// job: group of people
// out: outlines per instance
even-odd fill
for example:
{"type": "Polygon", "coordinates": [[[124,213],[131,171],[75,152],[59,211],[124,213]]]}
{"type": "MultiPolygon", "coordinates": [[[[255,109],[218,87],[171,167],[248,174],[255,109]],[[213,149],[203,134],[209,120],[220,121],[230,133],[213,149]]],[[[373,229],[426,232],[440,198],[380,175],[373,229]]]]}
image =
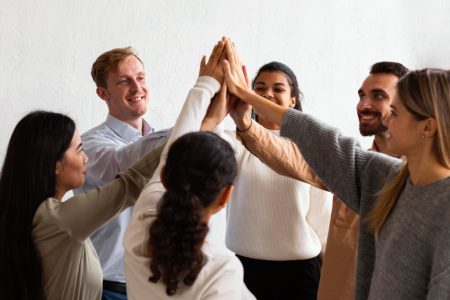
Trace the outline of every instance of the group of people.
{"type": "Polygon", "coordinates": [[[450,71],[434,69],[410,71],[400,63],[384,61],[373,64],[358,93],[357,114],[362,136],[375,136],[370,150],[362,149],[355,140],[342,136],[339,131],[302,112],[302,96],[296,75],[287,65],[273,61],[261,67],[251,83],[232,41],[223,37],[214,47],[208,59],[203,56],[196,84],[189,92],[174,127],[156,132],[143,118],[150,98],[143,63],[132,48],[117,48],[104,53],[94,62],[91,72],[97,94],[107,105],[109,113],[105,122],[81,135],[69,117],[58,113],[39,111],[29,113],[16,125],[9,143],[0,178],[0,237],[4,242],[0,254],[1,280],[6,299],[369,299],[450,299],[450,229],[448,225],[450,186],[450,71]],[[213,242],[215,231],[207,225],[226,207],[226,248],[213,242]],[[228,114],[236,124],[236,131],[223,130],[221,123],[228,114]],[[63,197],[71,189],[75,195],[64,202],[63,197]]]}

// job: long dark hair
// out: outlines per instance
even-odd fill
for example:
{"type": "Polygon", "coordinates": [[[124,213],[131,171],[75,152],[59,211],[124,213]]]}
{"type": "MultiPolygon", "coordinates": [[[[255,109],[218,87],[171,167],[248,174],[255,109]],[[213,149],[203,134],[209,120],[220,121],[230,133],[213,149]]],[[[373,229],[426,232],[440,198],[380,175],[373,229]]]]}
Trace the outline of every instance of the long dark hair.
{"type": "Polygon", "coordinates": [[[55,170],[56,162],[62,158],[65,151],[70,145],[75,129],[75,124],[69,117],[56,113],[40,111],[35,111],[25,116],[16,126],[10,139],[0,178],[0,239],[2,243],[0,250],[0,281],[2,285],[1,293],[3,299],[17,299],[22,300],[39,299],[45,299],[42,284],[42,270],[41,259],[32,236],[33,220],[36,210],[44,200],[55,195],[55,170]]]}
{"type": "MultiPolygon", "coordinates": [[[[284,73],[289,84],[291,88],[291,97],[295,97],[295,105],[293,108],[297,110],[302,111],[302,106],[301,102],[303,98],[303,94],[300,89],[297,78],[295,74],[292,69],[291,69],[286,65],[280,62],[273,61],[261,66],[256,75],[252,81],[252,89],[253,89],[257,79],[261,73],[266,72],[279,72],[284,73]]],[[[252,118],[258,121],[258,117],[252,109],[252,118]]]]}
{"type": "Polygon", "coordinates": [[[180,279],[187,286],[193,285],[205,261],[201,249],[208,231],[208,226],[203,220],[203,210],[215,201],[224,187],[231,186],[235,178],[237,171],[236,161],[233,149],[227,142],[211,132],[197,132],[184,135],[174,142],[169,150],[162,180],[167,190],[163,196],[159,204],[157,217],[150,228],[149,250],[152,259],[150,267],[152,275],[149,280],[156,283],[160,278],[165,285],[167,295],[175,295],[180,279]]]}

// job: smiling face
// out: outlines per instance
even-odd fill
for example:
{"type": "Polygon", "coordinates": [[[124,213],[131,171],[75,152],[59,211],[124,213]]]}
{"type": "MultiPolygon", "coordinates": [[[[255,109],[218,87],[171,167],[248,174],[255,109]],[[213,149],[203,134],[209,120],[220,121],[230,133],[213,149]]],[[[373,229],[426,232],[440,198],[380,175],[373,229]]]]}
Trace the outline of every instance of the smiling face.
{"type": "Polygon", "coordinates": [[[424,121],[417,120],[406,108],[399,97],[395,97],[391,106],[391,111],[390,115],[386,120],[388,128],[387,141],[389,151],[398,155],[410,156],[415,151],[420,151],[424,141],[423,131],[421,129],[421,125],[424,121]]]}
{"type": "Polygon", "coordinates": [[[82,148],[80,135],[76,129],[69,147],[65,152],[63,158],[56,163],[55,173],[56,187],[56,198],[61,197],[68,191],[83,185],[85,180],[86,166],[88,159],[82,148]]]}
{"type": "Polygon", "coordinates": [[[357,111],[359,122],[360,133],[364,136],[376,135],[385,132],[388,128],[383,124],[383,120],[389,116],[391,108],[390,107],[396,93],[396,84],[398,81],[398,77],[392,74],[384,73],[370,74],[364,81],[361,87],[358,91],[359,99],[360,99],[357,105],[357,111]]]}
{"type": "Polygon", "coordinates": [[[148,97],[148,88],[146,82],[144,69],[142,64],[134,55],[130,55],[118,64],[117,69],[109,72],[106,83],[106,88],[98,87],[97,94],[107,103],[110,114],[118,119],[135,127],[136,123],[140,121],[147,109],[148,97]]]}
{"type": "MultiPolygon", "coordinates": [[[[253,90],[259,95],[283,107],[295,107],[295,97],[291,95],[291,86],[288,81],[287,76],[283,72],[273,71],[268,71],[266,72],[262,72],[255,80],[253,90]]],[[[258,122],[266,128],[269,129],[280,129],[280,127],[276,124],[259,117],[258,122]]]]}

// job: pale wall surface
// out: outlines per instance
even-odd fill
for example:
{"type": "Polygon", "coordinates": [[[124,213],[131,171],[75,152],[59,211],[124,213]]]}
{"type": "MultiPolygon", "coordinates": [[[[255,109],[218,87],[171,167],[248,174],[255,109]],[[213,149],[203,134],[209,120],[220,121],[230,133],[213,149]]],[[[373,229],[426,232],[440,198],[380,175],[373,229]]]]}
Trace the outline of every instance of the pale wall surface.
{"type": "MultiPolygon", "coordinates": [[[[189,0],[144,1],[80,0],[43,0],[39,1],[19,0],[0,0],[0,129],[0,159],[3,160],[9,138],[14,126],[23,115],[34,109],[52,110],[66,113],[75,119],[81,132],[103,121],[107,111],[103,102],[97,98],[89,72],[92,63],[100,53],[115,47],[134,46],[145,63],[151,92],[151,102],[146,117],[155,128],[166,128],[173,124],[188,91],[195,80],[201,55],[209,52],[213,44],[223,35],[230,36],[234,41],[252,76],[261,65],[272,60],[278,60],[287,64],[297,73],[305,98],[305,110],[342,129],[345,133],[359,138],[355,109],[357,91],[371,64],[380,60],[397,60],[412,68],[429,67],[448,67],[450,62],[450,2],[433,0],[423,1],[416,0],[406,1],[385,0],[373,1],[340,0],[332,1],[310,1],[302,0],[256,1],[234,0],[225,1],[189,0]]],[[[365,138],[362,145],[368,146],[371,139],[365,138]]]]}

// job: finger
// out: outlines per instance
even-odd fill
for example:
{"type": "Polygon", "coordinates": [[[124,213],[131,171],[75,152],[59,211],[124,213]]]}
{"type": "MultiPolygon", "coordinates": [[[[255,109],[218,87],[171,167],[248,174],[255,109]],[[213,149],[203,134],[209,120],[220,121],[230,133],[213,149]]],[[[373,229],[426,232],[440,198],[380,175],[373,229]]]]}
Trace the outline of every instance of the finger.
{"type": "Polygon", "coordinates": [[[218,46],[218,44],[216,44],[211,52],[211,53],[208,60],[207,65],[208,65],[213,61],[213,57],[215,56],[218,46]]]}
{"type": "Polygon", "coordinates": [[[214,55],[213,62],[216,65],[220,64],[221,59],[226,45],[226,42],[220,41],[218,44],[218,46],[214,55]]]}
{"type": "Polygon", "coordinates": [[[236,48],[235,44],[236,43],[232,42],[232,50],[234,55],[235,65],[239,67],[240,68],[242,64],[237,51],[236,48]]]}
{"type": "Polygon", "coordinates": [[[251,86],[250,85],[250,81],[249,81],[247,69],[245,65],[242,65],[242,70],[246,83],[247,87],[251,86]]]}
{"type": "Polygon", "coordinates": [[[222,66],[224,71],[226,81],[228,85],[229,86],[232,80],[232,76],[230,64],[228,60],[224,58],[222,66]]]}
{"type": "Polygon", "coordinates": [[[227,58],[228,62],[232,65],[235,65],[235,57],[233,48],[231,40],[228,40],[227,44],[226,45],[227,58]]]}
{"type": "Polygon", "coordinates": [[[200,72],[202,71],[206,64],[206,57],[207,56],[203,55],[200,63],[200,72]]]}

